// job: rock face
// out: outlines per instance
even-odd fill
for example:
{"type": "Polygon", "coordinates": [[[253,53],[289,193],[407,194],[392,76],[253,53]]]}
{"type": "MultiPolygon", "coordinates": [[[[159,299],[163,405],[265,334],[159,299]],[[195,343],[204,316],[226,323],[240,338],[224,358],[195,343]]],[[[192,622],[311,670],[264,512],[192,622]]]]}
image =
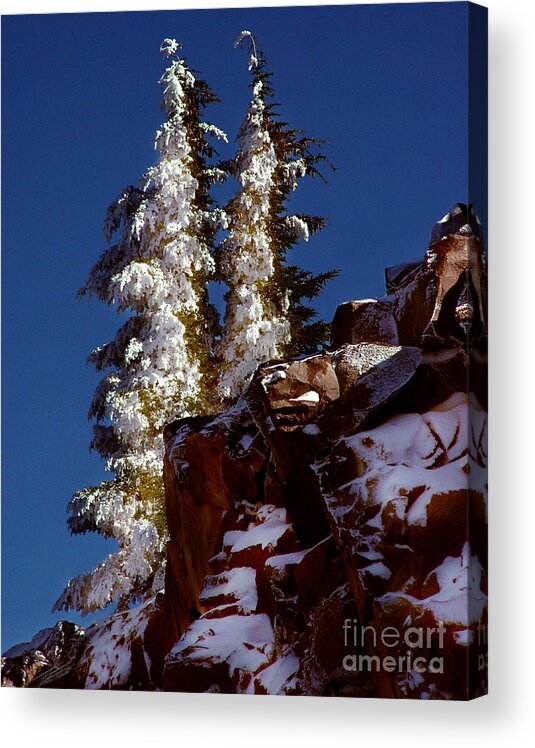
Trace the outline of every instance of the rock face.
{"type": "Polygon", "coordinates": [[[168,573],[166,595],[178,601],[165,609],[178,640],[165,660],[164,687],[171,690],[252,693],[356,695],[402,698],[467,698],[485,692],[486,538],[485,292],[485,271],[480,232],[473,212],[457,205],[437,226],[423,261],[387,270],[387,297],[343,304],[334,317],[330,351],[261,365],[244,397],[232,411],[207,422],[183,421],[166,429],[169,523],[171,534],[169,569],[196,568],[186,596],[168,573]],[[198,465],[203,464],[204,485],[199,484],[198,465]]]}
{"type": "Polygon", "coordinates": [[[61,621],[52,628],[44,629],[38,632],[30,642],[17,645],[8,650],[2,658],[2,686],[21,687],[37,687],[41,681],[46,680],[46,674],[55,673],[55,679],[62,682],[65,675],[71,672],[71,664],[76,661],[84,641],[85,633],[83,629],[69,622],[61,621]]]}
{"type": "Polygon", "coordinates": [[[6,652],[2,658],[2,686],[14,686],[86,689],[153,690],[161,686],[163,662],[162,632],[163,614],[163,593],[128,611],[117,612],[85,629],[63,620],[53,628],[41,631],[28,643],[17,645],[6,652]]]}
{"type": "Polygon", "coordinates": [[[164,472],[170,535],[164,592],[135,609],[115,614],[85,631],[73,631],[54,661],[44,637],[7,654],[4,674],[11,684],[55,687],[163,689],[175,691],[363,696],[367,697],[465,699],[486,693],[486,279],[481,230],[472,207],[457,205],[436,225],[424,260],[386,270],[386,294],[382,299],[348,302],[339,306],[332,324],[332,346],[324,352],[263,364],[239,402],[230,411],[212,417],[184,419],[166,426],[164,472]]]}

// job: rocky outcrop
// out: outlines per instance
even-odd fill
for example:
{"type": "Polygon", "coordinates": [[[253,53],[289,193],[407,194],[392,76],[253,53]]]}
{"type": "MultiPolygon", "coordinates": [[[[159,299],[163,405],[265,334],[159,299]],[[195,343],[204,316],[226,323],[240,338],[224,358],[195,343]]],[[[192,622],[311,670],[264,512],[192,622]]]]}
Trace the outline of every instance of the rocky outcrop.
{"type": "Polygon", "coordinates": [[[379,300],[349,301],[338,308],[332,324],[332,345],[322,352],[263,364],[239,402],[227,412],[211,417],[183,419],[165,427],[165,476],[169,536],[164,593],[129,611],[122,611],[79,634],[78,649],[55,682],[53,662],[39,644],[8,655],[7,666],[14,674],[17,657],[30,657],[12,683],[19,686],[49,669],[48,683],[85,688],[162,688],[176,691],[465,699],[485,693],[486,686],[486,277],[481,230],[473,209],[458,204],[435,227],[424,259],[386,270],[386,295],[379,300]],[[30,652],[41,651],[48,664],[40,663],[30,652]]]}
{"type": "Polygon", "coordinates": [[[55,673],[55,679],[63,684],[65,676],[69,674],[79,655],[85,636],[84,630],[78,626],[69,622],[61,621],[53,627],[41,630],[28,642],[16,645],[5,652],[2,658],[2,686],[21,687],[35,687],[46,680],[47,674],[55,673]]]}
{"type": "MultiPolygon", "coordinates": [[[[486,606],[486,560],[485,271],[480,230],[473,212],[457,205],[433,230],[432,241],[423,260],[386,271],[387,295],[381,299],[342,304],[334,317],[331,348],[321,353],[261,365],[244,397],[231,412],[207,422],[183,421],[166,429],[171,541],[169,567],[184,569],[184,558],[195,558],[195,594],[177,611],[168,606],[169,624],[180,637],[166,659],[164,685],[167,689],[255,693],[372,695],[399,698],[466,698],[485,691],[483,632],[486,606]],[[183,487],[196,480],[200,463],[218,488],[197,488],[194,501],[183,487]],[[204,522],[195,534],[171,529],[204,522]],[[188,460],[187,453],[203,443],[202,454],[188,460]],[[247,466],[247,478],[231,482],[247,466]],[[198,543],[198,532],[210,538],[210,543],[198,543]]],[[[168,575],[167,595],[178,586],[168,575]]]]}
{"type": "Polygon", "coordinates": [[[153,690],[161,686],[163,663],[163,594],[161,593],[137,607],[124,611],[119,611],[85,629],[63,620],[53,628],[41,631],[28,643],[17,645],[6,652],[2,659],[2,686],[121,690],[153,690]]]}

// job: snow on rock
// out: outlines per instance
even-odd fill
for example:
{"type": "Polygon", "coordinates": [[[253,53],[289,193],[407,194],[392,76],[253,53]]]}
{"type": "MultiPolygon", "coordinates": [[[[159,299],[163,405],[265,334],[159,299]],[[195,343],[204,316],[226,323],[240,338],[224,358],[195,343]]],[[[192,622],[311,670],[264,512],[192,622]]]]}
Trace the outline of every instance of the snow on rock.
{"type": "Polygon", "coordinates": [[[299,659],[289,647],[275,662],[260,671],[256,678],[256,692],[274,695],[281,695],[295,692],[298,681],[298,674],[300,667],[300,663],[299,659]]]}
{"type": "Polygon", "coordinates": [[[217,619],[202,618],[193,622],[183,637],[172,649],[167,659],[167,687],[175,686],[172,690],[189,690],[187,681],[176,681],[177,671],[188,673],[188,668],[179,667],[185,660],[191,667],[206,671],[206,687],[202,690],[208,690],[212,678],[217,675],[219,668],[228,669],[228,680],[239,694],[251,692],[252,680],[255,673],[270,662],[274,653],[274,644],[273,631],[269,617],[264,614],[245,616],[236,615],[217,619]]]}
{"type": "MultiPolygon", "coordinates": [[[[460,676],[468,647],[475,642],[475,629],[460,633],[486,619],[486,579],[481,561],[486,555],[485,535],[486,491],[482,477],[486,465],[485,440],[486,422],[479,404],[460,391],[426,412],[395,415],[375,427],[341,439],[335,444],[327,459],[317,464],[316,468],[332,530],[339,543],[349,549],[346,558],[352,570],[353,591],[358,601],[375,600],[371,612],[362,606],[359,614],[368,616],[378,630],[391,626],[402,628],[407,620],[424,623],[429,627],[446,626],[450,676],[439,679],[443,695],[453,688],[456,675],[466,685],[466,676],[460,676]]],[[[391,678],[387,688],[398,697],[429,694],[429,678],[391,678]]],[[[377,677],[381,687],[387,687],[383,673],[377,677]]]]}
{"type": "Polygon", "coordinates": [[[7,650],[2,657],[2,686],[13,687],[38,687],[52,681],[56,681],[61,685],[67,685],[69,675],[72,670],[85,638],[84,629],[72,623],[65,621],[60,621],[54,627],[43,629],[34,636],[31,641],[16,645],[7,650]]]}
{"type": "Polygon", "coordinates": [[[442,564],[430,573],[435,576],[439,588],[437,592],[421,599],[402,593],[386,593],[376,601],[385,610],[403,600],[410,602],[415,608],[419,607],[432,613],[437,621],[465,627],[455,633],[455,640],[464,643],[468,638],[467,627],[480,621],[487,602],[487,595],[482,590],[483,570],[478,558],[471,555],[470,545],[467,541],[459,557],[447,557],[442,564]]]}
{"type": "MultiPolygon", "coordinates": [[[[417,538],[425,528],[436,521],[437,514],[443,519],[449,503],[453,501],[455,510],[461,501],[467,499],[469,486],[469,436],[479,439],[479,434],[468,429],[470,409],[467,396],[460,392],[428,412],[397,415],[371,430],[341,439],[334,447],[331,455],[316,467],[320,480],[328,489],[323,494],[335,532],[351,534],[362,559],[362,548],[385,555],[385,535],[391,534],[394,528],[404,527],[405,539],[417,538]],[[343,475],[342,465],[350,463],[356,465],[356,476],[351,480],[344,480],[339,486],[333,471],[333,457],[339,474],[343,475]]],[[[475,502],[484,507],[485,495],[473,496],[475,502]]],[[[484,425],[482,421],[471,424],[472,428],[484,425]]],[[[362,572],[370,567],[361,566],[362,572]]]]}
{"type": "Polygon", "coordinates": [[[271,505],[265,505],[258,510],[256,517],[257,522],[250,524],[245,532],[241,531],[228,531],[223,538],[223,548],[229,554],[237,554],[248,549],[258,546],[263,549],[276,547],[289,529],[286,509],[271,505]]]}
{"type": "Polygon", "coordinates": [[[339,348],[345,344],[356,344],[361,342],[376,343],[384,343],[394,345],[398,344],[398,338],[397,325],[393,315],[393,306],[390,299],[386,298],[382,300],[371,299],[347,302],[338,306],[332,322],[331,337],[333,348],[339,348]]]}
{"type": "Polygon", "coordinates": [[[415,347],[370,343],[361,343],[353,345],[345,345],[333,354],[333,364],[340,387],[341,409],[344,417],[340,424],[341,429],[351,428],[354,432],[361,427],[373,412],[393,398],[414,376],[422,360],[421,351],[415,347]]]}
{"type": "Polygon", "coordinates": [[[169,536],[164,593],[113,615],[86,630],[76,656],[58,658],[59,673],[49,662],[42,632],[32,642],[7,653],[5,673],[14,682],[89,688],[155,688],[197,692],[328,695],[429,699],[466,699],[486,692],[487,554],[486,524],[487,452],[485,301],[485,266],[479,253],[477,232],[467,233],[467,220],[457,229],[459,209],[439,227],[441,250],[432,243],[423,260],[387,271],[387,297],[344,306],[332,331],[338,345],[322,352],[269,362],[258,367],[246,392],[231,409],[214,416],[190,417],[167,424],[164,433],[164,475],[169,536]],[[469,292],[474,296],[469,324],[460,325],[459,311],[469,292]],[[473,268],[464,265],[472,250],[473,268]]]}
{"type": "Polygon", "coordinates": [[[290,399],[291,402],[302,402],[302,401],[306,402],[319,403],[320,399],[319,393],[313,390],[311,390],[295,398],[290,399]]]}
{"type": "Polygon", "coordinates": [[[241,614],[249,614],[255,612],[258,602],[258,595],[256,585],[256,574],[255,569],[248,567],[237,567],[216,575],[206,576],[203,588],[199,597],[199,601],[204,608],[209,607],[219,613],[226,611],[230,607],[235,607],[241,614]]]}
{"type": "MultiPolygon", "coordinates": [[[[166,431],[166,486],[171,538],[166,589],[169,628],[176,632],[177,643],[166,661],[164,683],[170,690],[377,696],[396,698],[467,698],[485,691],[484,630],[486,619],[486,446],[484,305],[476,304],[469,326],[460,324],[458,310],[467,300],[465,259],[475,240],[457,233],[440,256],[433,246],[423,260],[387,272],[387,297],[342,305],[335,318],[332,349],[260,365],[238,406],[212,419],[184,421],[166,431]],[[402,658],[395,670],[347,668],[346,657],[363,655],[402,658]],[[346,621],[363,623],[375,631],[377,642],[358,647],[346,633],[346,621]],[[400,641],[392,647],[381,642],[381,631],[399,630],[400,641]],[[421,657],[435,666],[422,671],[421,657]]],[[[478,251],[473,251],[472,286],[485,302],[484,264],[478,251]]]]}
{"type": "Polygon", "coordinates": [[[224,526],[229,525],[227,529],[244,529],[252,519],[257,501],[259,473],[263,468],[264,458],[262,446],[258,444],[258,429],[244,403],[239,401],[234,407],[214,418],[186,419],[169,424],[164,431],[166,450],[164,465],[164,480],[166,488],[166,503],[170,540],[167,547],[166,600],[168,635],[171,643],[176,642],[191,620],[192,612],[202,613],[204,608],[199,599],[206,576],[213,573],[208,562],[224,549],[220,545],[224,526]]]}
{"type": "Polygon", "coordinates": [[[285,509],[271,505],[262,505],[255,508],[242,506],[249,519],[244,523],[245,513],[237,514],[237,520],[245,525],[244,529],[225,532],[222,543],[223,550],[210,560],[210,564],[220,569],[219,573],[207,575],[198,601],[204,611],[200,618],[192,622],[167,658],[165,670],[166,688],[173,690],[191,690],[209,690],[213,685],[214,672],[218,674],[218,690],[247,693],[255,693],[255,674],[268,665],[277,661],[278,651],[271,619],[266,613],[258,613],[259,597],[257,578],[267,560],[278,552],[282,538],[286,538],[286,546],[294,538],[285,509]]]}
{"type": "Polygon", "coordinates": [[[73,679],[81,681],[79,687],[92,690],[111,689],[134,690],[154,689],[158,685],[152,679],[153,669],[151,659],[152,645],[146,641],[147,629],[159,614],[160,599],[150,598],[139,606],[123,611],[117,612],[94,624],[87,630],[83,649],[77,663],[73,679]]]}

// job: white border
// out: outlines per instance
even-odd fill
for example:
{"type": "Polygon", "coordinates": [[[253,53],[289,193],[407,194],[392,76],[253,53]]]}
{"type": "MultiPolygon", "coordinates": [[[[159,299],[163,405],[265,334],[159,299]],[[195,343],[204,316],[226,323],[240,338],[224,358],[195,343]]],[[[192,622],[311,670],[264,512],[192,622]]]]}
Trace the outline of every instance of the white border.
{"type": "MultiPolygon", "coordinates": [[[[489,0],[490,18],[490,184],[491,420],[491,695],[471,703],[393,701],[132,693],[103,693],[1,689],[0,698],[2,739],[22,746],[49,740],[55,746],[135,745],[147,742],[156,748],[171,746],[264,746],[339,745],[451,748],[458,746],[533,746],[534,634],[530,629],[534,619],[535,481],[535,440],[533,436],[535,369],[534,353],[534,274],[535,193],[533,73],[535,40],[533,3],[520,0],[489,0]]],[[[43,2],[0,2],[1,13],[50,12],[268,6],[290,4],[269,2],[138,2],[134,0],[43,2]]]]}

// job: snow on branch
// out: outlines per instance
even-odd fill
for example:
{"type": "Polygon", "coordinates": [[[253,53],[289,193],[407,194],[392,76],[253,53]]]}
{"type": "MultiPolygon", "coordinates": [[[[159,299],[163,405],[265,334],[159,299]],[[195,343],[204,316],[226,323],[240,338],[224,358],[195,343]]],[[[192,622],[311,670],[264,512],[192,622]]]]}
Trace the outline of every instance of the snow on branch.
{"type": "Polygon", "coordinates": [[[243,30],[238,36],[235,41],[233,46],[236,48],[242,45],[243,41],[248,40],[250,56],[249,60],[249,69],[250,71],[256,68],[258,65],[259,60],[257,52],[256,41],[254,36],[251,32],[247,30],[243,30]]]}

